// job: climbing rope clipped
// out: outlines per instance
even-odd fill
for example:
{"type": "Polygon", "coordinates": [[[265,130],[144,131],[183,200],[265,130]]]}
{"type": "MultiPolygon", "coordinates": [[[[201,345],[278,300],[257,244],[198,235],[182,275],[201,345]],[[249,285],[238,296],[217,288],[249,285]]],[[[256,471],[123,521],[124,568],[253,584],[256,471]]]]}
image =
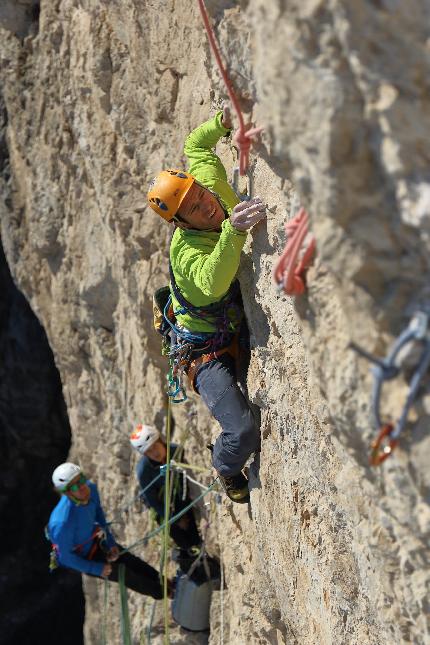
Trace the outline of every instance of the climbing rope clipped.
{"type": "Polygon", "coordinates": [[[273,271],[273,279],[278,288],[283,290],[287,295],[294,296],[303,294],[306,288],[305,277],[305,273],[313,257],[316,247],[316,241],[314,235],[309,233],[308,227],[309,219],[308,215],[304,208],[301,208],[294,217],[285,224],[285,230],[287,238],[287,242],[283,252],[276,264],[273,271]],[[308,236],[308,241],[301,255],[300,254],[307,236],[308,236]]]}
{"type": "Polygon", "coordinates": [[[251,128],[245,125],[239,102],[233,88],[232,84],[222,61],[220,53],[212,26],[211,26],[208,14],[203,0],[198,0],[199,6],[209,41],[230,98],[238,117],[239,123],[239,127],[233,138],[233,142],[236,143],[239,149],[239,174],[242,176],[246,175],[249,164],[249,155],[252,139],[262,132],[263,128],[259,127],[255,128],[251,128]]]}
{"type": "Polygon", "coordinates": [[[371,444],[370,465],[378,466],[390,456],[398,443],[398,438],[405,426],[409,412],[417,396],[420,384],[430,365],[430,342],[429,315],[423,312],[417,312],[411,319],[409,325],[398,337],[393,344],[386,358],[382,359],[375,357],[354,343],[349,344],[351,348],[374,365],[372,371],[374,378],[371,405],[374,424],[378,431],[377,437],[371,444]],[[380,404],[382,389],[384,382],[395,378],[399,375],[402,365],[398,358],[399,353],[405,346],[414,341],[420,342],[422,346],[422,351],[409,385],[409,391],[399,419],[394,423],[384,423],[381,416],[380,404]]]}

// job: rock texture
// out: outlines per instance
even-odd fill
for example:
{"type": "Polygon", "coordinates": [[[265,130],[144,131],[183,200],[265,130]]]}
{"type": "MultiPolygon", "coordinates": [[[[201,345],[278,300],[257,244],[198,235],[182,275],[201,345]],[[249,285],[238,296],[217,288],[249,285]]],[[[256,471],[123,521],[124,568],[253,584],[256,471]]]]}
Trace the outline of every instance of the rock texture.
{"type": "MultiPolygon", "coordinates": [[[[252,492],[249,510],[224,502],[217,521],[212,522],[212,543],[218,537],[228,586],[223,599],[223,626],[216,598],[210,642],[244,643],[368,643],[373,645],[429,642],[428,603],[430,527],[428,457],[430,448],[428,383],[424,388],[396,454],[378,471],[367,466],[368,443],[373,433],[369,420],[370,373],[367,365],[347,348],[351,339],[382,356],[417,306],[428,310],[430,183],[426,134],[429,128],[429,9],[424,0],[348,2],[312,0],[280,2],[214,0],[206,2],[247,116],[267,128],[251,162],[256,192],[269,204],[268,220],[249,235],[239,276],[253,342],[247,384],[252,401],[262,409],[262,450],[250,468],[252,492]],[[302,202],[309,210],[319,253],[308,275],[308,294],[295,300],[280,295],[270,280],[273,261],[284,245],[283,224],[302,202]]],[[[165,280],[169,230],[145,207],[145,190],[150,178],[164,165],[181,165],[184,136],[219,107],[226,94],[209,50],[195,3],[127,0],[44,0],[37,2],[4,2],[0,17],[0,80],[7,118],[7,153],[10,159],[10,179],[2,173],[1,236],[12,275],[45,328],[61,376],[73,437],[72,454],[98,482],[105,505],[113,515],[137,492],[127,434],[137,419],[162,426],[166,415],[164,359],[159,356],[159,340],[151,329],[151,295],[165,280]]],[[[203,446],[217,431],[196,397],[175,411],[178,433],[189,428],[188,453],[197,464],[209,465],[203,446]]],[[[87,582],[86,642],[98,643],[103,612],[103,588],[96,580],[87,582]]],[[[136,541],[149,528],[148,516],[134,504],[117,526],[117,537],[125,543],[136,541]]],[[[398,416],[407,388],[407,373],[389,385],[384,410],[398,416]]],[[[133,632],[136,642],[147,624],[150,604],[131,598],[133,632]]],[[[112,643],[119,641],[116,596],[110,591],[108,625],[112,643]]],[[[236,160],[229,144],[221,143],[218,150],[229,171],[236,160]]],[[[139,552],[156,564],[157,544],[139,552]]],[[[171,642],[191,642],[188,635],[174,631],[171,642]]],[[[162,632],[157,608],[156,633],[162,632]]]]}

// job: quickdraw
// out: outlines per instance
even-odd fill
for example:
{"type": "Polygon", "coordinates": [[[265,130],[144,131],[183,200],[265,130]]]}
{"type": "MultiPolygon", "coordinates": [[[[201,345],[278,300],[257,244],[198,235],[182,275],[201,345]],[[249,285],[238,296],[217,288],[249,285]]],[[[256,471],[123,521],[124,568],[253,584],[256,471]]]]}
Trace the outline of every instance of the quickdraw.
{"type": "Polygon", "coordinates": [[[231,184],[233,189],[237,196],[240,201],[248,201],[252,199],[253,191],[253,177],[250,171],[248,170],[244,173],[247,178],[247,188],[245,193],[242,193],[239,188],[239,183],[240,171],[239,166],[235,166],[233,170],[233,175],[231,184]]]}
{"type": "Polygon", "coordinates": [[[409,412],[417,396],[420,384],[430,365],[430,347],[429,316],[423,312],[417,312],[411,319],[407,328],[398,336],[385,359],[375,357],[354,343],[349,344],[352,349],[375,365],[372,369],[374,380],[371,405],[374,424],[379,431],[377,437],[371,444],[370,464],[374,466],[379,465],[390,456],[398,443],[398,438],[405,426],[409,412]],[[396,378],[401,370],[401,365],[397,360],[399,353],[404,346],[415,341],[423,344],[422,353],[410,382],[409,391],[399,419],[394,423],[383,423],[380,411],[380,404],[383,382],[396,378]]]}
{"type": "Polygon", "coordinates": [[[305,279],[305,273],[313,257],[316,247],[316,241],[313,234],[309,234],[309,238],[303,254],[299,258],[299,255],[309,231],[308,229],[309,217],[304,208],[301,208],[295,216],[285,224],[285,230],[287,238],[287,243],[283,252],[276,264],[273,270],[273,280],[280,290],[283,290],[287,295],[294,296],[303,294],[306,288],[305,279]]]}
{"type": "Polygon", "coordinates": [[[173,347],[169,353],[170,368],[168,375],[168,395],[173,403],[181,403],[187,400],[187,397],[184,385],[184,375],[189,364],[194,347],[193,343],[178,343],[173,347]]]}

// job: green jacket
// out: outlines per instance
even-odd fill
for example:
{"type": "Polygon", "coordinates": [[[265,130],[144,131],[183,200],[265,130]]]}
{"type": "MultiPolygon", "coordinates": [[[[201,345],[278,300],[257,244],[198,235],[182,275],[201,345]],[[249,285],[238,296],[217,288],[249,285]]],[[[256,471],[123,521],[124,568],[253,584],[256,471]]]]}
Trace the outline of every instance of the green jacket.
{"type": "MultiPolygon", "coordinates": [[[[173,236],[170,248],[170,260],[178,288],[186,300],[195,306],[203,306],[219,301],[227,292],[236,275],[239,265],[241,251],[245,243],[246,233],[234,229],[228,219],[222,223],[221,232],[211,232],[195,230],[184,230],[177,228],[173,236]]],[[[184,151],[189,161],[189,171],[199,183],[216,193],[225,209],[230,214],[232,210],[239,200],[227,180],[226,170],[213,150],[218,140],[228,132],[221,123],[222,112],[218,112],[216,116],[193,131],[186,139],[184,151]]],[[[209,320],[203,320],[188,314],[177,314],[178,325],[194,332],[213,332],[216,327],[209,320]]],[[[173,306],[175,311],[181,307],[172,294],[173,306]]],[[[231,311],[231,329],[235,329],[235,316],[231,311]]]]}

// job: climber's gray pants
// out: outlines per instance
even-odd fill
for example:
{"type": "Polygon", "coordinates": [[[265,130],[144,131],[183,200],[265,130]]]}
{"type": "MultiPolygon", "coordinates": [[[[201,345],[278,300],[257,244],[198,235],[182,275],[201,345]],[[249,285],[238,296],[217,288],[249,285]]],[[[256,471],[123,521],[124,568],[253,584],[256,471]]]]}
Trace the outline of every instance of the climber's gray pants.
{"type": "Polygon", "coordinates": [[[213,464],[216,470],[223,476],[231,476],[239,473],[251,453],[260,449],[260,433],[249,405],[236,382],[235,363],[232,357],[228,354],[224,354],[217,359],[204,364],[197,373],[195,381],[196,388],[215,419],[220,423],[222,431],[215,443],[213,453],[213,464]]]}

